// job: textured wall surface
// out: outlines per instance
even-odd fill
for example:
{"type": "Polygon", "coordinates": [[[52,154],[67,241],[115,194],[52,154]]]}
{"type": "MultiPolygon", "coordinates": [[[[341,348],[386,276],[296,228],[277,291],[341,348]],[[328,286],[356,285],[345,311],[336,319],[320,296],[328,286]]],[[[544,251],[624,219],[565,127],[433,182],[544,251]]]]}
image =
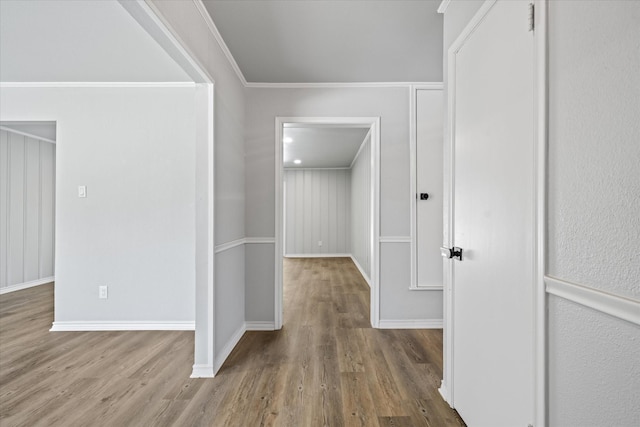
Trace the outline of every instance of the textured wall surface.
{"type": "Polygon", "coordinates": [[[633,427],[640,425],[640,364],[638,358],[640,354],[640,326],[632,324],[557,297],[550,297],[549,308],[549,373],[549,407],[551,427],[598,427],[602,426],[633,427]]]}
{"type": "Polygon", "coordinates": [[[549,274],[573,282],[580,283],[614,293],[640,299],[640,140],[640,2],[597,1],[584,3],[566,2],[552,2],[550,12],[550,113],[549,176],[549,274]]]}
{"type": "MultiPolygon", "coordinates": [[[[567,281],[574,282],[626,297],[640,299],[640,77],[640,2],[616,1],[567,2],[549,2],[549,67],[550,77],[548,219],[548,274],[567,281]]],[[[640,426],[640,327],[554,297],[550,297],[549,342],[549,418],[551,427],[594,426],[640,426]]]]}

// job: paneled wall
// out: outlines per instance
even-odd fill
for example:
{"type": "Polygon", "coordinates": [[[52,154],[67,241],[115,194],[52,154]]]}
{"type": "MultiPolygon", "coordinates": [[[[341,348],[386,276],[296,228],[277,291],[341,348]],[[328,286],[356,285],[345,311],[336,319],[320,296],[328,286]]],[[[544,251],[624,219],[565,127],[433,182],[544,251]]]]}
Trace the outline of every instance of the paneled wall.
{"type": "Polygon", "coordinates": [[[351,169],[291,169],[285,171],[285,256],[306,255],[342,255],[347,256],[351,251],[350,239],[351,235],[351,169]]]}
{"type": "Polygon", "coordinates": [[[369,282],[370,272],[371,234],[371,165],[370,158],[371,138],[369,134],[352,166],[351,175],[351,253],[355,261],[365,277],[369,282]]]}
{"type": "Polygon", "coordinates": [[[54,280],[54,230],[55,144],[2,129],[0,133],[0,292],[4,292],[54,280]]]}

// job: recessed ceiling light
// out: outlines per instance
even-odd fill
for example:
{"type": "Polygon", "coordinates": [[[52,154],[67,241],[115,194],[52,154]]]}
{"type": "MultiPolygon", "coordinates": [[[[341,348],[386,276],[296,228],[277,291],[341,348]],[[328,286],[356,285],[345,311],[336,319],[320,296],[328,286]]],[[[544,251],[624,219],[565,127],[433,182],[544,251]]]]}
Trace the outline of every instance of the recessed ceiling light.
{"type": "Polygon", "coordinates": [[[294,164],[301,164],[301,160],[299,159],[295,159],[294,162],[294,164]]]}
{"type": "Polygon", "coordinates": [[[293,141],[294,140],[290,137],[286,137],[283,139],[284,143],[292,143],[293,141]]]}

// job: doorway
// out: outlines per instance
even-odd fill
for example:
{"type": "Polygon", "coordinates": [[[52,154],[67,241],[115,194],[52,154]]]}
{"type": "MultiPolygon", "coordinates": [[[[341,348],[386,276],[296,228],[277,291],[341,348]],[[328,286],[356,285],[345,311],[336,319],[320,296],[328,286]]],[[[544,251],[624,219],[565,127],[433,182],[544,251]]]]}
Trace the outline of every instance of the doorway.
{"type": "Polygon", "coordinates": [[[55,275],[55,192],[56,148],[56,121],[0,121],[0,294],[11,292],[53,282],[55,275]]]}
{"type": "Polygon", "coordinates": [[[307,256],[311,257],[350,256],[370,285],[370,322],[373,327],[379,327],[379,290],[378,286],[379,254],[379,118],[315,118],[276,117],[276,172],[275,313],[275,329],[281,329],[283,324],[283,259],[287,256],[307,256]],[[337,193],[329,197],[329,183],[343,195],[341,202],[337,193]],[[355,140],[361,137],[357,144],[339,142],[348,135],[355,140]],[[348,206],[344,196],[348,193],[352,196],[348,206]],[[293,201],[294,194],[298,197],[293,201]]]}

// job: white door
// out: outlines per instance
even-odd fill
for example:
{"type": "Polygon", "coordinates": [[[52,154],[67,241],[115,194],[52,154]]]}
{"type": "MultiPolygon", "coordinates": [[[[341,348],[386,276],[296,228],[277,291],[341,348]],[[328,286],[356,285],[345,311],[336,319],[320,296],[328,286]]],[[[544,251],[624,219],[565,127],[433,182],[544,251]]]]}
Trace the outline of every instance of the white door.
{"type": "Polygon", "coordinates": [[[464,41],[459,40],[452,49],[453,65],[450,77],[454,92],[453,141],[453,245],[463,249],[462,260],[452,259],[453,341],[453,404],[470,427],[525,427],[532,422],[534,389],[533,334],[535,183],[534,164],[534,51],[533,34],[528,27],[529,1],[500,0],[494,3],[487,2],[477,16],[484,16],[464,41]]]}

